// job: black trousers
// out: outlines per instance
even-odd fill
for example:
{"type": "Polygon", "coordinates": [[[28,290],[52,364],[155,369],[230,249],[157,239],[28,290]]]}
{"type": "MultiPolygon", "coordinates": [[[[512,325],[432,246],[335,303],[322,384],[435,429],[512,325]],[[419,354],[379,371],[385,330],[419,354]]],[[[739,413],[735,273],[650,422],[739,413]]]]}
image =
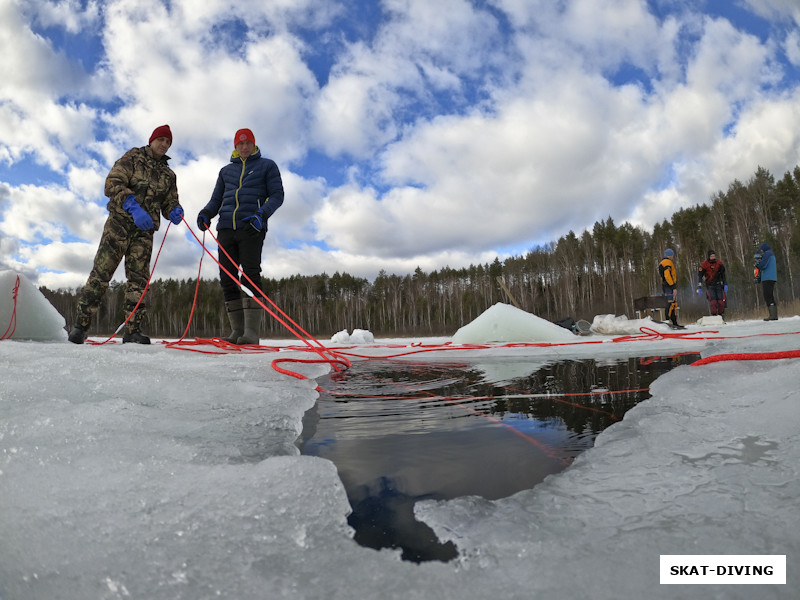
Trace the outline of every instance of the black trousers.
{"type": "Polygon", "coordinates": [[[267,231],[259,231],[249,225],[236,229],[224,229],[218,230],[217,240],[219,244],[220,280],[225,302],[241,298],[240,284],[235,281],[224,271],[223,267],[252,291],[255,297],[260,297],[261,283],[261,260],[263,244],[267,231]],[[250,284],[238,271],[238,265],[255,285],[250,284]],[[226,256],[225,251],[230,257],[226,256]]]}
{"type": "Polygon", "coordinates": [[[766,281],[762,281],[762,287],[763,295],[765,302],[767,306],[774,305],[776,304],[774,296],[774,290],[776,282],[777,281],[770,280],[766,281]]]}

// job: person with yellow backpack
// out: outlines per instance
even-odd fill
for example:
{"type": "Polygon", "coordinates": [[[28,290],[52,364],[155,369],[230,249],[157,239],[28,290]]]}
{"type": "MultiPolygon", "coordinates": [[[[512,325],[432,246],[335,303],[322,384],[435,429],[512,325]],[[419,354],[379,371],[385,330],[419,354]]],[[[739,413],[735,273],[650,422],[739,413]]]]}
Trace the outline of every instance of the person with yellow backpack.
{"type": "Polygon", "coordinates": [[[677,277],[675,265],[673,261],[674,251],[668,248],[664,253],[664,257],[659,264],[658,268],[662,283],[662,291],[668,303],[667,313],[667,317],[671,322],[671,327],[677,329],[684,329],[685,327],[678,324],[677,319],[678,306],[677,297],[677,277]]]}

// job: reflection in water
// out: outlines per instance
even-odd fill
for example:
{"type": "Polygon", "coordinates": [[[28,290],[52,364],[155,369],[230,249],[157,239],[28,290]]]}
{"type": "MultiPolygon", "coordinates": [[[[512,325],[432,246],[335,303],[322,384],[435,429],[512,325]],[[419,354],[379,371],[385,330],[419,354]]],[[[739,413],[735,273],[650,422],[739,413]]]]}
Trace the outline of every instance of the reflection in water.
{"type": "Polygon", "coordinates": [[[299,445],[303,454],[329,458],[337,467],[353,511],[349,518],[357,543],[374,548],[402,548],[404,560],[451,560],[458,553],[452,543],[440,544],[431,529],[413,517],[413,504],[421,499],[449,499],[471,494],[494,500],[531,488],[549,475],[563,470],[579,453],[592,446],[598,433],[621,418],[628,409],[648,397],[650,382],[673,367],[695,361],[699,355],[691,354],[668,358],[566,361],[542,363],[503,360],[475,363],[419,363],[373,360],[354,364],[349,370],[319,382],[323,391],[316,405],[305,416],[299,445]]]}

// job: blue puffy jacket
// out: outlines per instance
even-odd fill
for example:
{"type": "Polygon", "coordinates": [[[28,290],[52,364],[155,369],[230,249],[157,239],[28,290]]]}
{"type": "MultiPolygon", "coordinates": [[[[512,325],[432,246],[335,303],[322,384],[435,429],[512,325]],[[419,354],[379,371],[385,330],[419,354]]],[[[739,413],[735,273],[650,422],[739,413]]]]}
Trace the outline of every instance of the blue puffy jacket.
{"type": "Polygon", "coordinates": [[[777,274],[776,259],[773,252],[768,244],[765,242],[761,244],[760,249],[762,252],[762,257],[758,264],[756,265],[759,270],[761,277],[761,281],[777,281],[777,274]]]}
{"type": "Polygon", "coordinates": [[[220,170],[216,184],[210,200],[201,212],[205,213],[210,219],[219,214],[217,229],[235,229],[250,225],[244,219],[258,212],[262,213],[266,228],[267,219],[283,204],[284,194],[281,176],[277,165],[273,160],[261,157],[260,149],[256,148],[252,155],[243,161],[236,150],[232,153],[230,162],[220,170]]]}

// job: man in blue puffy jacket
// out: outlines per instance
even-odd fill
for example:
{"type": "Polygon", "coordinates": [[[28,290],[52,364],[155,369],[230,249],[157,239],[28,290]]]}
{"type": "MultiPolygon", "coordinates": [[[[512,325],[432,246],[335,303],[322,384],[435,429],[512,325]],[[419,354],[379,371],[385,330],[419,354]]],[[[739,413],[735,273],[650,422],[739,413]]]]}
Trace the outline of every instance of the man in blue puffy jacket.
{"type": "Polygon", "coordinates": [[[774,295],[774,291],[777,279],[777,268],[775,256],[768,243],[764,242],[759,247],[761,257],[757,260],[756,267],[760,275],[760,279],[762,287],[763,295],[769,314],[765,321],[778,320],[777,311],[777,307],[774,295]]]}
{"type": "Polygon", "coordinates": [[[261,297],[261,257],[269,218],[283,204],[284,194],[281,177],[277,164],[271,159],[262,157],[251,129],[239,129],[234,136],[234,150],[229,163],[220,170],[211,198],[198,215],[197,224],[202,231],[208,229],[212,218],[219,215],[217,226],[219,247],[220,281],[232,332],[224,340],[236,344],[259,344],[262,307],[250,297],[242,299],[241,286],[246,286],[255,298],[261,297]],[[232,280],[225,270],[237,278],[232,280]],[[239,274],[239,264],[244,275],[239,274]]]}

